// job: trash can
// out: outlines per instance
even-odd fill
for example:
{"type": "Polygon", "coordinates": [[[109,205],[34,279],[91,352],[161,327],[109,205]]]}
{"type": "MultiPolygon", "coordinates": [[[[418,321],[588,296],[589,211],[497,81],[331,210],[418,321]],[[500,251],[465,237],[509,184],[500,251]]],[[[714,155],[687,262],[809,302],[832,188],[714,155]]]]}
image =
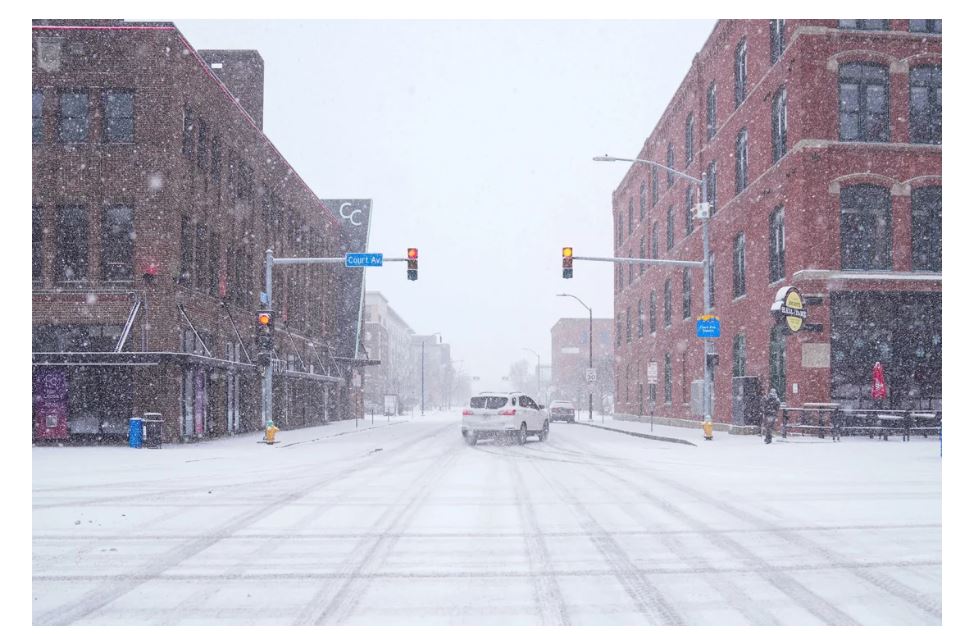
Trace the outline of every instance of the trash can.
{"type": "Polygon", "coordinates": [[[161,448],[162,444],[162,438],[163,418],[161,413],[153,412],[148,412],[143,414],[144,428],[144,446],[148,448],[161,448]]]}
{"type": "Polygon", "coordinates": [[[143,432],[143,418],[134,417],[129,419],[129,446],[133,448],[142,448],[143,432]]]}

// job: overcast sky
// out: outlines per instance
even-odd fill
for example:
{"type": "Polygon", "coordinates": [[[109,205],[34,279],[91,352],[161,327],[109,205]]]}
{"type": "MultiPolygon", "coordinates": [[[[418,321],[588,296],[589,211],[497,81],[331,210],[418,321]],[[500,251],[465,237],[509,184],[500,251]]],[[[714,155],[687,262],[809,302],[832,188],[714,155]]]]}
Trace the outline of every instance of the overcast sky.
{"type": "Polygon", "coordinates": [[[371,250],[402,258],[410,245],[420,249],[419,282],[407,282],[403,264],[368,272],[368,289],[380,291],[418,334],[440,332],[467,373],[483,377],[475,389],[493,388],[517,359],[537,360],[524,347],[539,351],[545,364],[550,362],[550,329],[560,317],[587,317],[587,312],[573,299],[555,297],[555,293],[574,293],[594,309],[594,317],[611,317],[613,272],[609,263],[576,263],[573,281],[561,279],[561,246],[574,246],[576,255],[612,255],[611,195],[628,164],[592,162],[594,154],[635,157],[714,25],[712,21],[175,21],[194,48],[257,48],[265,62],[264,132],[320,198],[373,198],[371,250]]]}

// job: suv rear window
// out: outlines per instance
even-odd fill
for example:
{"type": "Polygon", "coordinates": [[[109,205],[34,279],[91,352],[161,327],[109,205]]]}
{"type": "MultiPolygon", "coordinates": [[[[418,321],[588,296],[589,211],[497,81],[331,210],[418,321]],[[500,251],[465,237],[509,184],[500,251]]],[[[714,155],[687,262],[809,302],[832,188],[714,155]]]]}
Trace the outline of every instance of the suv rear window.
{"type": "Polygon", "coordinates": [[[497,396],[477,396],[470,399],[470,407],[476,409],[497,409],[506,405],[508,400],[507,397],[497,396]]]}

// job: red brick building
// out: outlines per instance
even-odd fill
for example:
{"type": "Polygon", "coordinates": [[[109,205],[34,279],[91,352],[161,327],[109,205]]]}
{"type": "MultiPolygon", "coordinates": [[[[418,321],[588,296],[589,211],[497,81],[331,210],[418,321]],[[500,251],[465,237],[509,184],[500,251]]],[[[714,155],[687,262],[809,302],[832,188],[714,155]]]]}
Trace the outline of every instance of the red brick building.
{"type": "MultiPolygon", "coordinates": [[[[128,417],[150,411],[163,413],[166,440],[183,440],[261,428],[261,370],[256,364],[255,317],[264,283],[264,251],[271,246],[277,257],[343,254],[347,239],[340,220],[311,190],[262,132],[263,64],[257,51],[196,51],[171,23],[48,21],[33,22],[33,302],[34,436],[57,439],[68,434],[124,434],[128,417]]],[[[356,345],[332,310],[350,292],[357,307],[361,290],[332,283],[339,271],[297,266],[274,268],[274,307],[276,311],[274,422],[283,429],[352,415],[352,369],[346,361],[356,345]]]]}
{"type": "MultiPolygon", "coordinates": [[[[763,391],[772,386],[789,405],[824,402],[868,405],[872,365],[879,360],[886,370],[892,407],[915,401],[941,403],[941,20],[729,20],[718,22],[638,156],[707,180],[709,202],[715,204],[710,222],[714,313],[722,321],[714,377],[714,421],[731,422],[733,376],[759,376],[763,391]],[[796,286],[807,300],[812,328],[790,335],[769,311],[779,289],[796,286]]],[[[615,269],[616,410],[635,417],[644,409],[646,364],[658,363],[655,415],[698,421],[703,363],[702,342],[696,335],[696,320],[702,313],[702,270],[623,264],[615,269]],[[693,383],[698,391],[693,409],[693,383]]],[[[633,164],[613,194],[616,257],[702,260],[701,223],[689,213],[700,192],[694,184],[646,164],[633,164]]]]}
{"type": "Polygon", "coordinates": [[[614,367],[612,340],[612,319],[566,318],[560,318],[551,329],[551,376],[554,399],[570,400],[578,410],[587,410],[589,398],[593,394],[594,409],[599,410],[611,406],[609,402],[602,402],[606,396],[613,397],[614,367]],[[597,381],[592,385],[585,380],[591,356],[590,333],[593,326],[593,366],[597,373],[597,381]]]}

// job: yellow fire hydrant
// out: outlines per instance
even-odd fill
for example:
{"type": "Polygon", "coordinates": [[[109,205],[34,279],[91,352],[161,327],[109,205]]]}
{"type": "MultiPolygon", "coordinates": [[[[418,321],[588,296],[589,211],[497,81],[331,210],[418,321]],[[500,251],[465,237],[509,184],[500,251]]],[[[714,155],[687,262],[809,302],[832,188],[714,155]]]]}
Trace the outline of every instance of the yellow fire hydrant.
{"type": "Polygon", "coordinates": [[[265,430],[265,436],[264,441],[267,444],[273,444],[275,441],[275,433],[280,430],[270,420],[265,430]]]}
{"type": "Polygon", "coordinates": [[[711,420],[706,419],[703,424],[704,440],[713,440],[713,429],[711,420]]]}

